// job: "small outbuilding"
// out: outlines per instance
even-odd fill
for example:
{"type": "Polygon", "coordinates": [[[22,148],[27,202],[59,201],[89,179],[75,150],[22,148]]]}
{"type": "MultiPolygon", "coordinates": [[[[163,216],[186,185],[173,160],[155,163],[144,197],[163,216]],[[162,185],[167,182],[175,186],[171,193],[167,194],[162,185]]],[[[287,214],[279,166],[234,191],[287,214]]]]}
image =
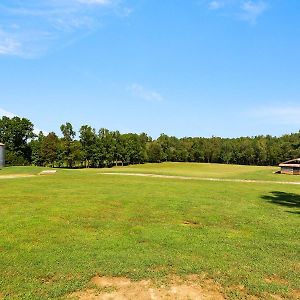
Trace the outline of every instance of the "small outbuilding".
{"type": "Polygon", "coordinates": [[[5,165],[5,145],[1,143],[0,144],[0,168],[4,167],[5,165]]]}
{"type": "Polygon", "coordinates": [[[280,168],[281,166],[281,174],[298,175],[300,175],[300,158],[298,158],[284,162],[279,165],[280,168]]]}

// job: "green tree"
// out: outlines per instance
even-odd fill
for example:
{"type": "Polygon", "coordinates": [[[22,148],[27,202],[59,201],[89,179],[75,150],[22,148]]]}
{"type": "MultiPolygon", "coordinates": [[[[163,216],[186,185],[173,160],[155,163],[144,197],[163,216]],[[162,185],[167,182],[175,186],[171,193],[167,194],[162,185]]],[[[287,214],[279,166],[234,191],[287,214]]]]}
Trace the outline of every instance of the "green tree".
{"type": "Polygon", "coordinates": [[[147,160],[152,163],[157,163],[161,162],[162,154],[162,149],[160,143],[159,143],[156,141],[152,142],[149,142],[147,145],[147,160]]]}
{"type": "Polygon", "coordinates": [[[58,157],[58,154],[59,140],[57,136],[54,132],[51,132],[43,139],[41,147],[41,155],[45,166],[46,165],[51,165],[53,168],[58,157]]]}
{"type": "Polygon", "coordinates": [[[31,148],[29,145],[29,141],[35,136],[33,132],[33,125],[28,119],[24,118],[16,117],[10,118],[3,116],[0,120],[0,141],[6,144],[6,160],[7,164],[14,165],[25,165],[31,163],[31,148]]]}
{"type": "Polygon", "coordinates": [[[61,131],[63,135],[62,141],[63,157],[64,162],[66,162],[66,165],[70,168],[72,168],[73,163],[72,144],[74,138],[76,134],[72,127],[71,123],[67,122],[67,123],[60,126],[61,131]]]}
{"type": "Polygon", "coordinates": [[[92,159],[94,155],[96,142],[96,134],[95,129],[87,125],[83,125],[80,129],[80,142],[82,146],[82,155],[85,162],[85,167],[90,167],[92,159]]]}
{"type": "Polygon", "coordinates": [[[45,137],[42,131],[40,131],[37,137],[37,138],[31,140],[29,144],[29,145],[31,149],[31,160],[32,164],[39,166],[43,166],[44,164],[44,163],[41,151],[42,147],[42,144],[45,137]]]}

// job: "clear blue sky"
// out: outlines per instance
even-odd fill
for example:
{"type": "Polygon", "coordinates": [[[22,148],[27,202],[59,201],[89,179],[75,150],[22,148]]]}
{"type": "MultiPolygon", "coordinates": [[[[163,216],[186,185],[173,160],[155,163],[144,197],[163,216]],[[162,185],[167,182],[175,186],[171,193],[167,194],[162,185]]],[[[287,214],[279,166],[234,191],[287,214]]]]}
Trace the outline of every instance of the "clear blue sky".
{"type": "Polygon", "coordinates": [[[214,0],[25,0],[2,0],[0,6],[0,114],[26,116],[41,130],[59,132],[59,126],[69,120],[77,130],[82,124],[88,124],[98,129],[102,127],[123,132],[146,132],[155,137],[162,133],[179,136],[216,136],[231,137],[262,134],[279,135],[300,130],[300,0],[214,0]]]}

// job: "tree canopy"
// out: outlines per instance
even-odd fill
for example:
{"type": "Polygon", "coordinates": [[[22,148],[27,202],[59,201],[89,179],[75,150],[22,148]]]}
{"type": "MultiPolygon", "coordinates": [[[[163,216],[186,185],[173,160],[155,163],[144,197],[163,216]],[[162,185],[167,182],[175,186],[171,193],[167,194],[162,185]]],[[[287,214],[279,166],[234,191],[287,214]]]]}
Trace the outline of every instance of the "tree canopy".
{"type": "Polygon", "coordinates": [[[67,167],[108,167],[119,164],[124,165],[151,162],[162,162],[166,161],[179,162],[200,162],[234,164],[253,165],[276,165],[284,161],[300,156],[300,132],[284,135],[280,137],[264,136],[229,138],[213,137],[209,138],[199,137],[189,137],[179,138],[162,134],[157,139],[153,139],[145,133],[138,134],[134,133],[128,133],[122,134],[118,131],[113,131],[103,128],[97,130],[88,125],[81,126],[78,140],[75,139],[76,134],[71,123],[67,122],[61,126],[61,138],[53,132],[45,135],[41,132],[36,136],[33,131],[33,125],[28,119],[16,117],[10,118],[3,116],[0,120],[0,142],[5,143],[7,155],[6,160],[8,165],[25,165],[32,164],[40,166],[67,167]]]}

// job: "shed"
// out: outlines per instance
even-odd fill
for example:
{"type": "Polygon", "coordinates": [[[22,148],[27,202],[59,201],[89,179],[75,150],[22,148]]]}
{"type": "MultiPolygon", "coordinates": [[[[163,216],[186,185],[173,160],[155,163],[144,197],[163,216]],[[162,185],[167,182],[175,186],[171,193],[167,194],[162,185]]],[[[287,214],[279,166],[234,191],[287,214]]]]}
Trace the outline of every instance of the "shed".
{"type": "Polygon", "coordinates": [[[5,165],[5,145],[1,143],[0,144],[0,168],[4,167],[5,165]]]}
{"type": "Polygon", "coordinates": [[[281,173],[284,174],[296,175],[300,175],[300,158],[298,158],[284,162],[279,165],[280,168],[281,166],[281,173]]]}

